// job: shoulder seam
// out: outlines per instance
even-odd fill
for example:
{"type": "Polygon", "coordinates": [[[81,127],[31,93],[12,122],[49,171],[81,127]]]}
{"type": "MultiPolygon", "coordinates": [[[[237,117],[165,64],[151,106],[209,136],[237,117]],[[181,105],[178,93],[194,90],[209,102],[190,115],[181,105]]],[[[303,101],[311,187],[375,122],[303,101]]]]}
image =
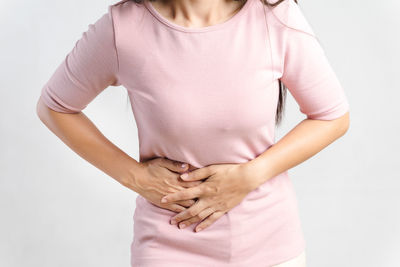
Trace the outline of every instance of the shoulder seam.
{"type": "MultiPolygon", "coordinates": [[[[318,39],[316,35],[313,31],[313,29],[311,29],[311,32],[310,32],[295,28],[283,22],[274,12],[274,8],[270,8],[268,7],[270,10],[270,12],[277,22],[284,27],[286,31],[290,31],[290,30],[308,35],[317,39],[318,39]]],[[[293,5],[299,5],[295,7],[297,8],[302,12],[301,6],[298,4],[297,4],[292,0],[288,0],[290,6],[290,2],[292,2],[293,5]]],[[[290,12],[292,11],[290,7],[289,5],[288,9],[288,14],[286,15],[290,16],[291,15],[290,12]]],[[[289,16],[288,19],[290,18],[289,16]]]]}

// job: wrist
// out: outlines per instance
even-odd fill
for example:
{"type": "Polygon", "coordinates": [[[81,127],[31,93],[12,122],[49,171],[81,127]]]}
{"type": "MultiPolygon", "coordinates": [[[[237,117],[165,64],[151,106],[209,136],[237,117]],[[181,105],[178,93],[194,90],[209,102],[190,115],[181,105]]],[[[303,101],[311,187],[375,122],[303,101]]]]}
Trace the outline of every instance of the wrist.
{"type": "Polygon", "coordinates": [[[143,177],[142,172],[143,174],[144,168],[144,164],[133,159],[132,160],[132,161],[128,163],[126,167],[124,168],[125,170],[123,175],[119,180],[120,183],[125,186],[129,188],[137,193],[140,193],[143,188],[142,189],[141,177],[143,177]]]}
{"type": "Polygon", "coordinates": [[[243,174],[243,176],[245,179],[251,190],[253,190],[257,188],[262,184],[266,182],[267,180],[271,178],[268,171],[268,168],[265,163],[261,160],[257,158],[241,164],[240,166],[242,170],[243,174]]]}

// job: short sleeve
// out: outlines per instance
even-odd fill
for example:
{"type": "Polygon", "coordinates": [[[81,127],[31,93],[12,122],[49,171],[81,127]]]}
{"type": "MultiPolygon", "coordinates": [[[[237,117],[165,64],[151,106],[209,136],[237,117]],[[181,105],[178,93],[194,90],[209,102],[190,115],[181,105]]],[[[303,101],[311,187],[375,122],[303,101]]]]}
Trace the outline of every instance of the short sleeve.
{"type": "Polygon", "coordinates": [[[290,0],[289,4],[288,21],[290,26],[286,31],[286,35],[284,49],[283,72],[281,80],[288,89],[298,104],[301,112],[306,115],[308,119],[329,120],[333,120],[345,114],[349,109],[349,103],[343,88],[329,62],[324,50],[297,4],[290,0]]]}
{"type": "Polygon", "coordinates": [[[112,6],[108,6],[108,12],[104,14],[92,24],[89,24],[88,28],[76,42],[74,47],[66,56],[56,69],[41,91],[41,98],[48,107],[56,111],[64,113],[76,113],[81,111],[100,93],[109,86],[116,86],[120,85],[118,78],[118,63],[117,50],[115,45],[115,41],[112,14],[112,6]]]}

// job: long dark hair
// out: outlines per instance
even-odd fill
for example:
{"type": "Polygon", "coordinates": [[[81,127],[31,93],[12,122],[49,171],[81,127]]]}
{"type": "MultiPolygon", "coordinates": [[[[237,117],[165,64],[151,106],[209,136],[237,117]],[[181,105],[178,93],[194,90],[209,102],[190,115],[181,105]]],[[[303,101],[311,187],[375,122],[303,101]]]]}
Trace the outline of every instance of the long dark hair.
{"type": "MultiPolygon", "coordinates": [[[[279,81],[279,95],[276,113],[275,120],[275,124],[278,125],[281,123],[284,111],[285,102],[286,98],[287,88],[282,82],[279,78],[278,83],[279,81]]],[[[285,0],[279,0],[273,3],[271,3],[267,0],[260,0],[262,3],[270,7],[274,7],[278,5],[284,1],[285,0]]],[[[130,0],[140,4],[144,1],[142,0],[130,0]]],[[[293,0],[297,5],[297,0],[293,0]]],[[[233,0],[236,1],[244,1],[242,0],[233,0]]],[[[148,0],[151,1],[157,1],[155,0],[148,0]]],[[[244,0],[247,1],[249,0],[244,0]]]]}

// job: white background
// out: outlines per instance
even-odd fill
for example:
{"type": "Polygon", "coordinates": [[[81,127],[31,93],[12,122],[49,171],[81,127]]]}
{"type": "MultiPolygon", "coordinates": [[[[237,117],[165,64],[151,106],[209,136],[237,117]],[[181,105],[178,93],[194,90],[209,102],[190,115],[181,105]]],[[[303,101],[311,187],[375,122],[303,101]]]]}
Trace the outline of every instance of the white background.
{"type": "MultiPolygon", "coordinates": [[[[79,157],[42,124],[36,114],[36,104],[42,87],[87,27],[107,11],[107,6],[118,1],[80,0],[57,1],[43,0],[28,0],[10,1],[0,0],[0,102],[0,143],[0,267],[36,267],[71,266],[78,267],[129,266],[136,193],[126,188],[79,157]]],[[[400,266],[400,207],[400,175],[396,169],[399,165],[399,110],[396,106],[400,97],[398,81],[399,74],[400,20],[400,2],[393,0],[380,1],[364,0],[343,1],[300,0],[300,6],[319,38],[331,63],[344,87],[350,103],[351,127],[344,136],[307,161],[289,171],[296,189],[302,222],[307,244],[307,267],[351,267],[355,266],[386,267],[400,266]]],[[[98,96],[84,112],[110,140],[134,158],[138,160],[138,147],[136,127],[124,87],[110,87],[98,96]]],[[[277,134],[281,136],[304,118],[292,97],[288,94],[285,119],[277,134]]]]}

